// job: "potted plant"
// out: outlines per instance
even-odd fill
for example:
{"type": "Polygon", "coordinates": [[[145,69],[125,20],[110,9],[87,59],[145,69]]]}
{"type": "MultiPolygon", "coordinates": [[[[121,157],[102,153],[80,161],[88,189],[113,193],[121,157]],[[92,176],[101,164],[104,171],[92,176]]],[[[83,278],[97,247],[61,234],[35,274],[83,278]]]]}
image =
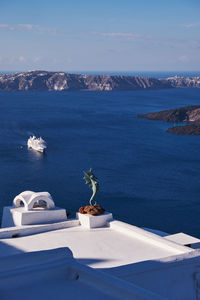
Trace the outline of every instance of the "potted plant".
{"type": "Polygon", "coordinates": [[[83,178],[86,182],[91,188],[93,192],[89,202],[90,205],[81,207],[79,209],[79,213],[84,214],[88,214],[93,216],[97,216],[102,215],[105,211],[96,201],[93,205],[94,198],[96,195],[99,189],[99,184],[98,180],[92,171],[92,168],[90,168],[90,170],[86,172],[84,172],[84,176],[83,178]]]}

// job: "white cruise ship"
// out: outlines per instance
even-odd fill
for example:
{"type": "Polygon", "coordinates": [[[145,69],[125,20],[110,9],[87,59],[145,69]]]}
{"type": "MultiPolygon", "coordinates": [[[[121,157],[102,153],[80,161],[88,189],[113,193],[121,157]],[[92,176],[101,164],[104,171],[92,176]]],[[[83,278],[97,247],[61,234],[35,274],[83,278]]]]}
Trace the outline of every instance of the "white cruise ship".
{"type": "Polygon", "coordinates": [[[30,138],[28,140],[27,144],[29,149],[33,149],[40,152],[44,152],[47,147],[46,142],[40,137],[41,138],[37,138],[34,136],[30,136],[30,138]]]}

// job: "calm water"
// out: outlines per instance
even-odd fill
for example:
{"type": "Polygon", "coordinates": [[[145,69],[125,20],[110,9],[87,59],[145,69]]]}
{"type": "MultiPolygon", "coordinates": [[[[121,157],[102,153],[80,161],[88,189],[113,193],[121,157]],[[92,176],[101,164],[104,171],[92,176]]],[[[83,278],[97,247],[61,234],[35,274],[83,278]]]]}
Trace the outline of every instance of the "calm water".
{"type": "Polygon", "coordinates": [[[91,191],[83,181],[83,170],[88,170],[91,166],[100,182],[100,190],[96,200],[109,211],[112,211],[115,217],[133,224],[162,230],[172,233],[181,231],[200,237],[200,136],[179,136],[164,132],[171,125],[160,121],[151,121],[141,118],[137,118],[137,114],[195,104],[200,104],[200,89],[175,89],[173,90],[114,92],[64,92],[60,93],[48,92],[0,92],[0,208],[6,205],[11,205],[14,196],[25,190],[48,191],[52,194],[57,205],[63,207],[73,214],[79,207],[88,203],[91,191]],[[44,155],[27,150],[26,144],[28,137],[32,134],[41,135],[48,143],[48,152],[44,155]]]}

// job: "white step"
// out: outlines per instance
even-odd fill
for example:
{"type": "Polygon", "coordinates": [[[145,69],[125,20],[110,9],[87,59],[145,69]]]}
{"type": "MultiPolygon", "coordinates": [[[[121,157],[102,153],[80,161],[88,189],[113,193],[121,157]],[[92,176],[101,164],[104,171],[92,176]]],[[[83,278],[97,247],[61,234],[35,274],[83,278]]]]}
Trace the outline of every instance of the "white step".
{"type": "Polygon", "coordinates": [[[187,234],[181,232],[181,233],[174,234],[166,236],[164,238],[171,241],[181,245],[186,245],[199,244],[199,248],[200,246],[200,239],[194,237],[187,234]]]}

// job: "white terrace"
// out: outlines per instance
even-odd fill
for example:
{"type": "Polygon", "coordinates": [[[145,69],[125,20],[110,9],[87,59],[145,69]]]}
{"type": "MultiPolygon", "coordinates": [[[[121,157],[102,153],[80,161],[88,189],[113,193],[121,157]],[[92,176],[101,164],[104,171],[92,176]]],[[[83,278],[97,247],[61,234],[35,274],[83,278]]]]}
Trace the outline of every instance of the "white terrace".
{"type": "Polygon", "coordinates": [[[4,299],[67,299],[66,294],[72,299],[161,299],[188,300],[199,299],[200,295],[200,253],[198,249],[200,240],[182,233],[174,235],[161,234],[164,236],[113,219],[109,212],[101,216],[77,215],[76,219],[67,219],[65,210],[55,207],[53,200],[49,194],[32,194],[25,200],[24,207],[19,206],[23,199],[17,196],[12,207],[4,207],[3,224],[4,228],[0,229],[0,293],[4,294],[4,299]],[[23,214],[30,214],[30,219],[26,218],[26,225],[20,224],[23,214]],[[5,219],[9,220],[7,224],[5,219]]]}

